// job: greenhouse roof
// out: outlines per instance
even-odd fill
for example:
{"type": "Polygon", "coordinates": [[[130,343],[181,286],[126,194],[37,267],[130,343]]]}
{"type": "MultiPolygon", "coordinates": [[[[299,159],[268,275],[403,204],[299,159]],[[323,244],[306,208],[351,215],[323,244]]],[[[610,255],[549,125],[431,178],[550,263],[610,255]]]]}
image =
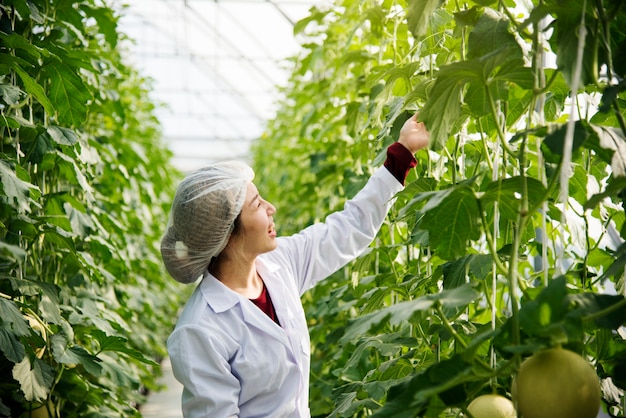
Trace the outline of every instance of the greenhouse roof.
{"type": "Polygon", "coordinates": [[[296,55],[300,47],[293,35],[293,24],[307,15],[312,6],[330,3],[322,0],[131,0],[117,7],[121,13],[120,30],[133,41],[124,46],[131,64],[152,81],[151,95],[155,102],[163,104],[158,108],[157,115],[161,123],[165,142],[174,154],[173,165],[185,172],[215,161],[231,159],[249,160],[249,146],[262,132],[266,121],[275,114],[279,86],[284,85],[289,77],[290,65],[288,58],[296,55]]]}

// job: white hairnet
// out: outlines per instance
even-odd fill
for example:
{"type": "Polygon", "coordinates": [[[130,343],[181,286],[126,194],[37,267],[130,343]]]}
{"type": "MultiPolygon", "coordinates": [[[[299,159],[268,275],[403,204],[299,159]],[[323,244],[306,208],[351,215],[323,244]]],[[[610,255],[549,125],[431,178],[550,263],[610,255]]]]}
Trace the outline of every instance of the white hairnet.
{"type": "Polygon", "coordinates": [[[192,283],[202,275],[214,257],[224,249],[233,230],[234,222],[241,211],[246,197],[247,183],[254,178],[254,171],[244,162],[231,161],[214,164],[190,173],[179,185],[174,198],[166,231],[161,242],[161,253],[165,266],[174,279],[183,283],[192,283]]]}

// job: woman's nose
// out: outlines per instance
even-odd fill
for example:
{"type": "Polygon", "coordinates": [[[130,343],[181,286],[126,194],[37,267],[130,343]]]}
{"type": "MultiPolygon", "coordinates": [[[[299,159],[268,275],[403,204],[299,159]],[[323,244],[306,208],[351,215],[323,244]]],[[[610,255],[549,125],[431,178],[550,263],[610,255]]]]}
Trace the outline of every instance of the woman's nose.
{"type": "Polygon", "coordinates": [[[273,215],[275,212],[276,214],[276,209],[270,202],[266,202],[267,204],[267,208],[268,214],[273,215]]]}

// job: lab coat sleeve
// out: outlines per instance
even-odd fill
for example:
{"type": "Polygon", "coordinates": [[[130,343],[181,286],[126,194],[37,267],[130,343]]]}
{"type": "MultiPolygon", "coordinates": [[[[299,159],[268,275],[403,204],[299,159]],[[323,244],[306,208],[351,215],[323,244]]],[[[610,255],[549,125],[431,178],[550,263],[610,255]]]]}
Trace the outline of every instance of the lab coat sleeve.
{"type": "Polygon", "coordinates": [[[290,265],[301,294],[363,253],[376,236],[387,214],[396,193],[404,187],[385,167],[379,167],[363,189],[353,198],[346,202],[343,209],[328,216],[324,222],[315,224],[292,236],[280,238],[278,254],[283,256],[281,263],[290,265]]]}
{"type": "Polygon", "coordinates": [[[238,379],[232,374],[227,358],[226,350],[218,340],[210,337],[209,330],[195,325],[188,325],[175,330],[168,340],[168,350],[174,375],[184,386],[182,398],[182,410],[185,418],[225,418],[238,417],[239,411],[238,405],[240,388],[238,379]]]}

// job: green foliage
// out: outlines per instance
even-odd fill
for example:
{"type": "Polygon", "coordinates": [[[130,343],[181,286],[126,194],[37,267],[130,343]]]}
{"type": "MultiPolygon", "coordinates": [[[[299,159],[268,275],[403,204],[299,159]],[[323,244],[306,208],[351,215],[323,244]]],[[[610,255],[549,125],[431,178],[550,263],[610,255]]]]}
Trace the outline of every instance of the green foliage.
{"type": "Polygon", "coordinates": [[[303,296],[312,337],[311,407],[313,416],[448,417],[463,415],[470,400],[483,393],[496,392],[510,397],[511,379],[523,358],[546,346],[563,345],[587,356],[602,380],[604,410],[616,416],[624,413],[624,361],[626,353],[624,267],[626,263],[624,199],[626,187],[626,90],[623,53],[626,4],[622,1],[472,1],[468,2],[341,0],[328,9],[313,8],[308,18],[295,25],[295,34],[303,39],[304,53],[294,59],[294,70],[277,115],[254,149],[257,182],[265,197],[277,206],[276,222],[284,236],[322,219],[360,188],[374,169],[384,161],[386,147],[397,138],[399,127],[416,110],[431,132],[431,150],[417,153],[418,167],[409,174],[407,187],[399,194],[387,220],[368,252],[303,296]]]}
{"type": "Polygon", "coordinates": [[[165,340],[172,326],[183,294],[162,268],[158,248],[176,173],[169,163],[170,154],[162,144],[152,102],[148,98],[149,83],[123,62],[120,52],[116,13],[95,1],[68,2],[60,0],[30,1],[15,0],[0,3],[0,253],[0,404],[0,416],[22,417],[38,407],[46,408],[50,416],[139,416],[137,409],[147,389],[155,389],[159,360],[165,353],[165,340]]]}

